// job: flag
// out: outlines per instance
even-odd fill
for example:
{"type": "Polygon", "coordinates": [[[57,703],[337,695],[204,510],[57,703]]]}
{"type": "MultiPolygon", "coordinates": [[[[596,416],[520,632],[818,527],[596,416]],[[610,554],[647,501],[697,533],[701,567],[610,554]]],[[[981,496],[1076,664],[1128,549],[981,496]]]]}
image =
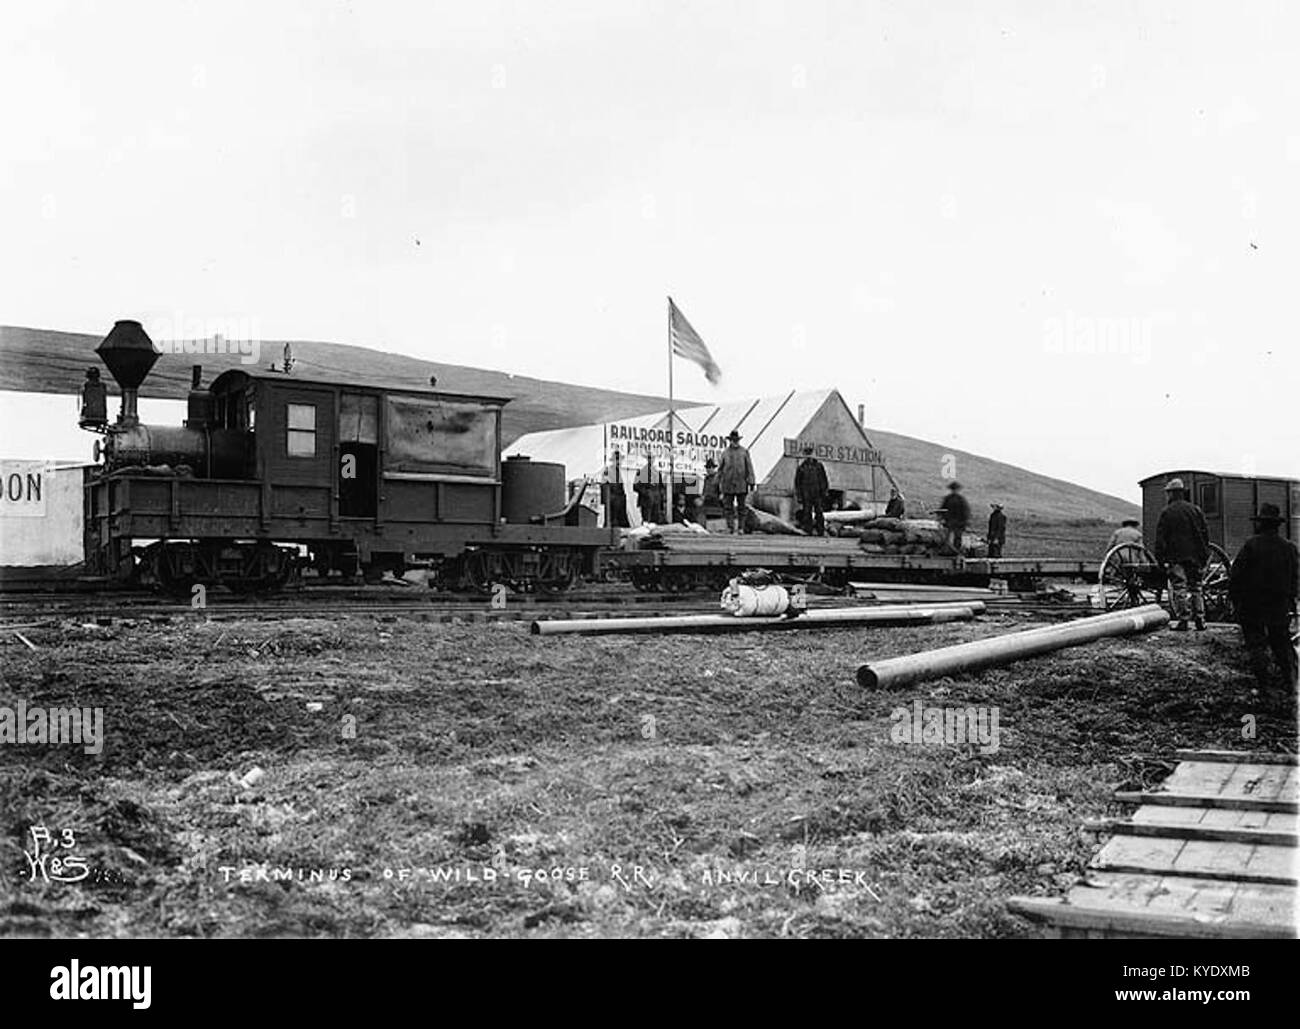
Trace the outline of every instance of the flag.
{"type": "Polygon", "coordinates": [[[670,329],[672,353],[696,363],[702,368],[709,383],[715,386],[720,381],[721,371],[703,341],[670,298],[670,329]]]}

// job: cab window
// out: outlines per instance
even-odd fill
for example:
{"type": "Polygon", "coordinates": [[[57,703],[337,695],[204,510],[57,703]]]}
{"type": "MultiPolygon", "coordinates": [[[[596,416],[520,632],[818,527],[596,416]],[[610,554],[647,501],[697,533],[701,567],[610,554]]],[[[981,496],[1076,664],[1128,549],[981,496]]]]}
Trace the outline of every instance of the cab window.
{"type": "Polygon", "coordinates": [[[287,404],[287,455],[293,457],[314,457],[316,453],[316,406],[304,404],[287,404]]]}

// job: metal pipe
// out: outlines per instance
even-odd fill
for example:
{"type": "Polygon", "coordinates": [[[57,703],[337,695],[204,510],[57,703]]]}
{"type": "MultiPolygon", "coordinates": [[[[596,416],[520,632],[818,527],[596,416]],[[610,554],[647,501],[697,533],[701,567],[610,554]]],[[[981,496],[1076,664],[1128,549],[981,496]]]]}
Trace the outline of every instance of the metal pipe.
{"type": "Polygon", "coordinates": [[[535,635],[692,632],[712,633],[870,625],[903,625],[936,623],[970,619],[985,609],[981,601],[953,604],[940,604],[812,610],[793,618],[783,616],[761,617],[739,617],[728,615],[673,616],[606,619],[538,620],[531,623],[531,632],[535,635]]]}
{"type": "Polygon", "coordinates": [[[1154,604],[1077,620],[1061,625],[1053,625],[860,665],[857,672],[857,683],[865,689],[894,689],[941,675],[972,671],[1042,654],[1107,637],[1125,635],[1163,626],[1169,621],[1169,613],[1158,605],[1154,604]]]}

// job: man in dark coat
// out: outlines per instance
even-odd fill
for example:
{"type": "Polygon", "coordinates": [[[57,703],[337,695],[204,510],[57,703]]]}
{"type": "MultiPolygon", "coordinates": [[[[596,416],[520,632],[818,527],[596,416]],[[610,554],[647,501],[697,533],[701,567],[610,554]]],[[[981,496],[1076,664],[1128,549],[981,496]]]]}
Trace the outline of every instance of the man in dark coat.
{"type": "Polygon", "coordinates": [[[637,496],[643,523],[662,524],[665,520],[665,508],[666,491],[663,483],[654,481],[653,458],[647,457],[646,464],[639,472],[633,488],[637,496]]]}
{"type": "Polygon", "coordinates": [[[823,464],[813,456],[814,447],[806,444],[803,448],[804,457],[796,469],[794,480],[794,493],[801,507],[801,527],[807,532],[814,532],[819,536],[825,536],[825,503],[829,490],[828,478],[823,464]]]}
{"type": "Polygon", "coordinates": [[[1001,504],[994,503],[990,505],[992,509],[989,517],[987,538],[988,548],[988,557],[993,558],[1000,558],[1005,544],[1007,520],[1001,504]]]}
{"type": "Polygon", "coordinates": [[[1186,631],[1189,593],[1191,611],[1197,630],[1205,629],[1202,584],[1204,570],[1209,556],[1209,535],[1204,515],[1199,507],[1187,500],[1185,487],[1181,478],[1172,478],[1164,488],[1169,501],[1158,519],[1154,551],[1156,559],[1166,570],[1175,623],[1171,628],[1175,631],[1186,631]]]}
{"type": "Polygon", "coordinates": [[[970,511],[968,503],[962,494],[960,483],[954,481],[948,486],[949,492],[940,504],[940,513],[946,533],[948,546],[955,554],[960,555],[962,551],[962,536],[970,520],[970,511]]]}
{"type": "Polygon", "coordinates": [[[736,534],[738,524],[740,533],[746,533],[746,498],[755,485],[755,476],[749,452],[740,445],[741,434],[735,428],[728,434],[729,445],[723,452],[718,471],[718,487],[723,499],[724,512],[729,533],[736,534]]]}
{"type": "Polygon", "coordinates": [[[703,514],[707,524],[707,517],[714,517],[722,515],[722,505],[716,461],[710,456],[705,463],[705,471],[702,488],[703,514]]]}
{"type": "Polygon", "coordinates": [[[896,488],[891,488],[890,493],[890,497],[885,510],[885,516],[892,518],[903,518],[905,515],[905,503],[898,489],[896,488]]]}
{"type": "Polygon", "coordinates": [[[1254,518],[1256,532],[1242,547],[1232,564],[1229,592],[1235,614],[1241,627],[1252,670],[1262,687],[1270,687],[1270,652],[1280,671],[1282,685],[1295,686],[1297,682],[1297,654],[1290,640],[1289,623],[1297,608],[1297,596],[1300,589],[1300,556],[1294,543],[1278,534],[1283,517],[1275,504],[1264,503],[1254,518]]]}

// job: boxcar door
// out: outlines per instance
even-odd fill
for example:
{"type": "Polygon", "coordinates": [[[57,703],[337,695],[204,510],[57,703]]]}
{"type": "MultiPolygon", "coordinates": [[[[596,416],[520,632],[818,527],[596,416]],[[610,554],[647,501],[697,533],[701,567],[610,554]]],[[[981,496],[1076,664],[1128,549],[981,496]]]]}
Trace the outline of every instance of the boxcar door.
{"type": "Polygon", "coordinates": [[[339,422],[339,465],[337,471],[340,518],[375,518],[378,510],[378,397],[373,394],[343,392],[340,397],[339,422]]]}

